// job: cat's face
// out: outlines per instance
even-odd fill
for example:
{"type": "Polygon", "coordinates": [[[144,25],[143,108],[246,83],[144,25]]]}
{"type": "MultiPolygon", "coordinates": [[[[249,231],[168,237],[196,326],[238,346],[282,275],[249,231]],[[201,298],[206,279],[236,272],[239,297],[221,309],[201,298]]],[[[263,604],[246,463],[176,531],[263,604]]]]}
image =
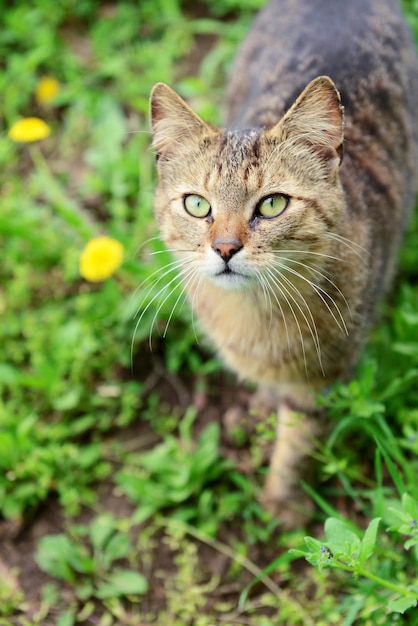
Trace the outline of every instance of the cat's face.
{"type": "Polygon", "coordinates": [[[328,79],[318,79],[312,83],[285,117],[271,130],[219,130],[203,122],[177,95],[164,85],[157,85],[152,96],[152,117],[158,161],[159,183],[156,191],[155,208],[163,238],[168,248],[184,261],[184,274],[211,281],[223,289],[238,289],[264,284],[269,276],[273,280],[280,267],[294,265],[297,273],[304,264],[315,266],[332,241],[326,237],[334,231],[341,218],[344,205],[338,175],[339,153],[342,137],[342,111],[336,90],[328,79]]]}

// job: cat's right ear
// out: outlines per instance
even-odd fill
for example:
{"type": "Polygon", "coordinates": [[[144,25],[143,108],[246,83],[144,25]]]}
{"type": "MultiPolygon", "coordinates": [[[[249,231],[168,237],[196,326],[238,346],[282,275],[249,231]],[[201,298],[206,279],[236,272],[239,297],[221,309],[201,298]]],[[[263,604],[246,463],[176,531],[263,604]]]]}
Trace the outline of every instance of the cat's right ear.
{"type": "Polygon", "coordinates": [[[344,122],[344,109],[341,103],[340,95],[333,81],[328,76],[321,76],[311,81],[279,123],[267,133],[278,136],[283,140],[291,140],[309,145],[313,152],[317,153],[323,161],[333,165],[341,163],[343,150],[344,122]]]}
{"type": "Polygon", "coordinates": [[[150,112],[151,126],[153,133],[153,145],[156,151],[156,159],[162,157],[167,159],[178,150],[179,146],[191,141],[195,142],[197,137],[204,133],[213,132],[213,127],[203,121],[186,103],[177,93],[164,83],[157,83],[152,90],[150,98],[150,112]]]}

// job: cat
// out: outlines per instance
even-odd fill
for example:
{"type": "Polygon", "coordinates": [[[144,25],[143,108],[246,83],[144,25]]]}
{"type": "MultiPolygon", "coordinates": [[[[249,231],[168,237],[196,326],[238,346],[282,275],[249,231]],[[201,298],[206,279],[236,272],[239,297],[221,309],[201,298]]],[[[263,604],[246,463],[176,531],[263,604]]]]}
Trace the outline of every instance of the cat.
{"type": "Polygon", "coordinates": [[[195,315],[227,366],[241,378],[255,382],[277,404],[277,434],[262,499],[285,526],[295,525],[310,516],[311,502],[299,485],[315,440],[323,436],[326,419],[317,408],[316,395],[325,392],[334,381],[347,381],[352,374],[374,319],[376,306],[392,281],[397,251],[418,187],[418,136],[415,109],[418,105],[418,62],[413,40],[396,0],[273,0],[259,12],[232,65],[227,92],[226,128],[218,128],[202,120],[171,88],[161,82],[154,86],[150,99],[151,121],[158,174],[155,196],[155,214],[164,241],[180,262],[182,279],[195,315]]]}

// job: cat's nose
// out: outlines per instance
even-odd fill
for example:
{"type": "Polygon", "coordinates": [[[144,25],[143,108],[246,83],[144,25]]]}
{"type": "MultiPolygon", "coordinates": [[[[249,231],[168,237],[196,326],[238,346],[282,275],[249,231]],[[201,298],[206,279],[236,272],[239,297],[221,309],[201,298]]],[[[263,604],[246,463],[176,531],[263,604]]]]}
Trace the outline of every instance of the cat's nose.
{"type": "Polygon", "coordinates": [[[237,240],[230,240],[226,241],[222,240],[215,240],[212,244],[212,249],[221,256],[222,259],[227,263],[235,253],[236,254],[243,247],[242,243],[237,240]]]}

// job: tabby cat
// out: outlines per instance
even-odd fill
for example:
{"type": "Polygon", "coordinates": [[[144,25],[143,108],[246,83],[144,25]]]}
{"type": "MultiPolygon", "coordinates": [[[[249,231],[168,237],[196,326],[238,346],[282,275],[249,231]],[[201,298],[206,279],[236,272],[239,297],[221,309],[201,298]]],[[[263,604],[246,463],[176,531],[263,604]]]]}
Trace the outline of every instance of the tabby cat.
{"type": "Polygon", "coordinates": [[[413,41],[396,0],[272,0],[258,15],[232,66],[228,90],[226,128],[217,128],[201,119],[169,86],[158,82],[151,94],[151,120],[159,179],[155,195],[155,214],[165,243],[180,261],[181,275],[194,313],[227,365],[242,378],[256,382],[276,402],[278,419],[277,437],[262,500],[289,526],[309,511],[309,502],[298,486],[314,437],[320,437],[324,424],[314,399],[335,381],[350,378],[372,323],[377,302],[390,285],[400,239],[418,187],[418,137],[415,110],[418,106],[418,63],[413,41]]]}

